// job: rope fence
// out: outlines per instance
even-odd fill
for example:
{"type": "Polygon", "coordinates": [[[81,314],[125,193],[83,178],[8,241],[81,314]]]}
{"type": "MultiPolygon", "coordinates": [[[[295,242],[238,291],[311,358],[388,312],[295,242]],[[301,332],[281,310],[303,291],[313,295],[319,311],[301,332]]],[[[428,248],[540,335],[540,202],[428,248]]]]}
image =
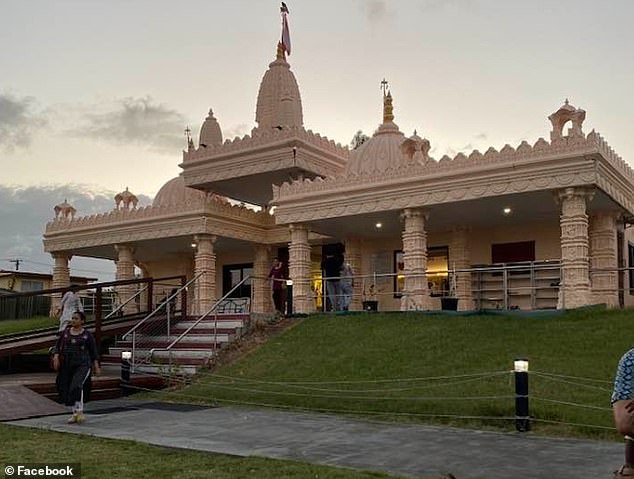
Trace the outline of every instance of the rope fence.
{"type": "Polygon", "coordinates": [[[130,384],[124,385],[130,391],[150,392],[167,400],[271,408],[300,412],[313,412],[378,417],[405,417],[454,422],[466,421],[503,422],[515,421],[517,429],[519,423],[527,420],[531,423],[594,430],[601,435],[614,430],[609,400],[611,389],[592,384],[611,384],[609,380],[565,375],[540,371],[532,373],[532,387],[536,395],[512,395],[511,377],[518,371],[489,371],[466,374],[356,380],[329,379],[311,380],[292,378],[285,380],[269,380],[222,374],[202,370],[193,378],[185,376],[166,376],[159,373],[136,371],[138,375],[163,377],[173,387],[157,391],[130,384]],[[524,417],[517,409],[517,400],[531,400],[533,407],[524,417]],[[586,402],[574,398],[574,392],[584,387],[592,396],[592,401],[586,402]],[[424,394],[425,390],[451,388],[452,394],[424,394]],[[566,396],[561,398],[545,394],[546,390],[566,396]],[[576,417],[567,412],[572,410],[580,411],[576,417]],[[491,389],[491,394],[479,392],[484,388],[491,389]],[[513,401],[515,401],[515,415],[513,415],[513,401]]]}

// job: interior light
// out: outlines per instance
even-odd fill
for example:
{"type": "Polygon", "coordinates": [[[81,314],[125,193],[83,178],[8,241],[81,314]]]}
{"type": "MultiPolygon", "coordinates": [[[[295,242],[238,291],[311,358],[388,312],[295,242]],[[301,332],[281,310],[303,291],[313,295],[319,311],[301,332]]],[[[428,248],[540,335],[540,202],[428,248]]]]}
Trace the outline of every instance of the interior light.
{"type": "Polygon", "coordinates": [[[194,248],[198,247],[197,246],[197,244],[195,243],[191,243],[191,247],[194,248]]]}
{"type": "Polygon", "coordinates": [[[510,214],[512,211],[513,210],[509,207],[505,207],[503,210],[503,213],[506,215],[510,214]]]}
{"type": "Polygon", "coordinates": [[[375,225],[376,228],[378,229],[382,228],[382,223],[378,222],[375,225]]]}

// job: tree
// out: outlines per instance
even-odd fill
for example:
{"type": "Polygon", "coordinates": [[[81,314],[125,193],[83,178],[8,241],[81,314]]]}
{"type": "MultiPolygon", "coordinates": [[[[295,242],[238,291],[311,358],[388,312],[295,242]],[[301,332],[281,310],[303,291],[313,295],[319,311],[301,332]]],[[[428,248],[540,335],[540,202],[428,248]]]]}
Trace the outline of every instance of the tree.
{"type": "Polygon", "coordinates": [[[354,135],[351,142],[351,148],[354,150],[358,148],[364,143],[368,140],[370,139],[370,137],[364,134],[362,130],[358,130],[354,135]]]}

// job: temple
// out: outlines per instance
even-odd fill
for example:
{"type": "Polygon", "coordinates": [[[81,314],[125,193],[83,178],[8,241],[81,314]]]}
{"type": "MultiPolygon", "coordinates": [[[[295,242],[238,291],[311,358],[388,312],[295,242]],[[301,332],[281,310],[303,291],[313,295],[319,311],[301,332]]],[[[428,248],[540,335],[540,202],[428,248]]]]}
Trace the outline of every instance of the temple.
{"type": "Polygon", "coordinates": [[[55,259],[53,287],[69,284],[69,261],[74,255],[115,260],[117,279],[132,279],[136,265],[145,277],[157,277],[181,274],[198,278],[190,306],[192,314],[204,311],[248,274],[253,278],[237,294],[251,298],[251,312],[272,312],[271,285],[266,278],[274,255],[287,262],[292,283],[294,312],[307,313],[325,308],[321,259],[328,251],[342,251],[356,275],[351,310],[360,310],[371,301],[380,310],[441,310],[443,298],[454,297],[460,310],[573,308],[602,303],[614,308],[634,305],[634,283],[629,272],[634,254],[630,225],[634,217],[634,173],[596,131],[584,132],[586,112],[566,102],[548,117],[552,125],[549,141],[542,138],[517,145],[436,159],[429,155],[431,140],[415,134],[408,136],[397,126],[398,95],[386,90],[383,96],[383,116],[371,138],[352,150],[305,128],[300,89],[281,46],[262,79],[256,103],[255,126],[244,138],[225,139],[212,109],[202,123],[197,146],[192,139],[183,153],[180,175],[164,184],[150,206],[138,207],[136,196],[127,189],[115,197],[112,211],[81,217],[67,201],[55,207],[55,218],[45,226],[44,248],[55,259]]]}

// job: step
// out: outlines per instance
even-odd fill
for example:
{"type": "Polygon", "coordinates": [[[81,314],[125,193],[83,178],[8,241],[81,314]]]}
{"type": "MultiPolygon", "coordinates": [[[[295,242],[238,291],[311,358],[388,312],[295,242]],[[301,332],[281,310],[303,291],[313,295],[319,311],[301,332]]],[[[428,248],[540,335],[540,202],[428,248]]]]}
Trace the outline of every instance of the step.
{"type": "MultiPolygon", "coordinates": [[[[219,343],[228,342],[234,339],[236,335],[224,334],[197,334],[184,336],[181,340],[176,343],[174,347],[179,347],[184,344],[188,345],[203,344],[213,344],[214,342],[219,343]]],[[[150,343],[163,343],[167,346],[178,338],[178,335],[167,336],[165,335],[159,335],[155,336],[149,336],[137,337],[135,341],[137,347],[141,346],[142,347],[150,343]]],[[[129,340],[116,341],[116,347],[126,348],[130,349],[133,341],[129,340]]]]}
{"type": "MultiPolygon", "coordinates": [[[[222,334],[228,334],[240,337],[242,334],[243,328],[238,327],[236,328],[214,328],[213,325],[208,326],[206,325],[200,325],[188,331],[187,337],[201,335],[213,335],[214,333],[219,335],[222,334]]],[[[179,325],[175,325],[171,330],[173,336],[177,336],[187,331],[188,328],[179,325]]]]}
{"type": "MultiPolygon", "coordinates": [[[[204,317],[203,321],[212,321],[216,318],[218,318],[218,321],[248,321],[251,316],[248,314],[220,314],[217,316],[212,315],[204,317]]],[[[183,321],[197,321],[200,316],[188,316],[185,318],[183,318],[183,321]]]]}
{"type": "Polygon", "coordinates": [[[244,320],[232,319],[220,320],[216,321],[207,319],[200,321],[197,325],[195,320],[184,320],[180,321],[173,326],[176,328],[184,330],[196,324],[193,329],[213,329],[215,325],[220,329],[226,329],[243,328],[245,324],[244,320]]]}
{"type": "MultiPolygon", "coordinates": [[[[155,375],[158,377],[162,375],[169,375],[165,365],[157,364],[141,364],[139,365],[135,365],[135,371],[155,375]]],[[[198,364],[183,364],[173,363],[171,373],[174,375],[188,375],[188,376],[196,374],[199,368],[204,365],[204,363],[198,364]]],[[[133,387],[136,386],[133,382],[133,387]]],[[[142,388],[146,387],[141,386],[142,388]]]]}

